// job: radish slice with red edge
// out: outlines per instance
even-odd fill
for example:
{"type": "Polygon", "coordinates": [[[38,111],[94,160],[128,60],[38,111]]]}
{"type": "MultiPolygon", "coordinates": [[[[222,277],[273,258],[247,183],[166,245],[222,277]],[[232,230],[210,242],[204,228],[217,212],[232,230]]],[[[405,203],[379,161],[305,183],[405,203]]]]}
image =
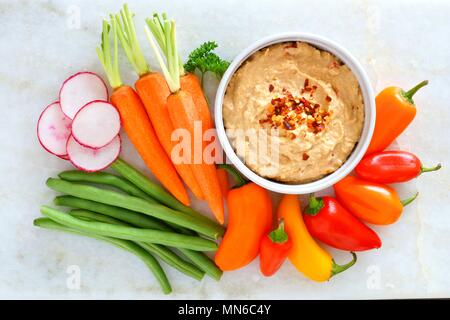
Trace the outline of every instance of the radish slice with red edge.
{"type": "Polygon", "coordinates": [[[78,111],[73,120],[72,125],[72,135],[76,141],[82,145],[92,148],[100,148],[111,142],[119,133],[121,124],[119,112],[117,110],[112,104],[104,101],[92,101],[87,104],[78,111]]]}
{"type": "Polygon", "coordinates": [[[107,87],[103,80],[97,74],[90,72],[80,72],[71,76],[63,82],[59,94],[59,99],[62,110],[70,119],[73,119],[76,113],[85,105],[89,102],[96,100],[101,100],[108,101],[108,92],[107,87]]]}
{"type": "Polygon", "coordinates": [[[37,126],[37,133],[38,139],[43,148],[50,153],[62,158],[64,158],[67,154],[66,147],[68,139],[71,134],[71,126],[72,120],[67,117],[62,111],[59,102],[54,102],[45,108],[39,118],[37,126]]]}
{"type": "Polygon", "coordinates": [[[121,149],[121,142],[120,135],[117,135],[111,142],[102,148],[94,149],[86,147],[80,144],[71,135],[69,138],[67,144],[67,150],[69,158],[72,164],[79,169],[84,171],[91,172],[102,170],[106,168],[114,162],[119,156],[121,149]]]}

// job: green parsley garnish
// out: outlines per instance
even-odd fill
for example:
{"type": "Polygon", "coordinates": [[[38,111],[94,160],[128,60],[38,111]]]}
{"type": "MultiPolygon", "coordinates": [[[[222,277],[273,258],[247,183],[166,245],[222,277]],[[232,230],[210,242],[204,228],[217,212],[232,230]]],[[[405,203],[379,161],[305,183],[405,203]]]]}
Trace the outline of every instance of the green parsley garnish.
{"type": "Polygon", "coordinates": [[[217,54],[212,51],[219,46],[213,41],[209,41],[204,43],[199,47],[192,51],[189,56],[188,61],[184,65],[184,69],[188,72],[194,72],[198,70],[200,72],[202,87],[203,85],[203,80],[205,73],[209,72],[213,73],[219,80],[223,75],[231,62],[229,62],[220,58],[217,54]]]}

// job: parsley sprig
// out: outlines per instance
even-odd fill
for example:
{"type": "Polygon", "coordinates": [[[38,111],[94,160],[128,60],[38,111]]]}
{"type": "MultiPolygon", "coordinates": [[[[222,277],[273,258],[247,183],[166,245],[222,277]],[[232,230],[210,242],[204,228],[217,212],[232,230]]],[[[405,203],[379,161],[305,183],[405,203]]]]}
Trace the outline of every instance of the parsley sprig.
{"type": "Polygon", "coordinates": [[[184,65],[184,69],[188,72],[194,72],[198,70],[200,72],[202,87],[203,85],[203,81],[204,75],[208,72],[212,72],[219,80],[223,75],[231,62],[229,62],[220,58],[217,54],[213,52],[218,46],[216,42],[212,41],[209,41],[204,43],[199,47],[191,52],[189,56],[188,60],[184,65]]]}

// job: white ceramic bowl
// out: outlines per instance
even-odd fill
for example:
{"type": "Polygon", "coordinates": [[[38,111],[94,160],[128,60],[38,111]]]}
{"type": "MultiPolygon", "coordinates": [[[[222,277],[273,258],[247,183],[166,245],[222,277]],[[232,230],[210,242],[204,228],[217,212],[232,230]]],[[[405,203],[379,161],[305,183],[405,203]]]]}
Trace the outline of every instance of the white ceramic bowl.
{"type": "Polygon", "coordinates": [[[343,178],[351,172],[361,159],[367,149],[373,133],[375,122],[375,105],[374,94],[368,77],[365,71],[359,62],[345,49],[336,43],[318,35],[303,33],[287,33],[270,36],[253,43],[245,49],[234,59],[225,73],[219,85],[215,101],[215,121],[219,140],[228,158],[242,174],[250,180],[267,189],[276,192],[288,194],[305,194],[315,192],[331,186],[343,178]],[[277,43],[288,42],[291,41],[300,41],[308,43],[322,50],[330,52],[337,57],[352,70],[358,81],[363,95],[365,116],[363,129],[361,137],[350,156],[343,165],[334,172],[320,179],[313,182],[301,184],[288,184],[267,179],[262,177],[247,167],[241,159],[236,154],[230,143],[225,131],[223,120],[222,109],[224,96],[229,82],[242,63],[246,61],[252,54],[261,49],[277,43]]]}

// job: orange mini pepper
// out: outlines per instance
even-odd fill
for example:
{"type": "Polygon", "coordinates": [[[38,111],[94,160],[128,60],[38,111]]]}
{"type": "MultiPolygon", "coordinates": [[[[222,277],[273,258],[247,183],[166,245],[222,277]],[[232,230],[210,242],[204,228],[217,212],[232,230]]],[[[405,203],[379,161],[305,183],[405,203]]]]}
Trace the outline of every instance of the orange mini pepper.
{"type": "Polygon", "coordinates": [[[376,98],[376,122],[372,139],[366,153],[369,154],[375,152],[384,150],[388,146],[402,133],[413,120],[416,114],[416,109],[412,97],[419,89],[428,84],[427,80],[420,83],[416,86],[408,91],[405,91],[397,87],[389,87],[380,92],[376,98]]]}
{"type": "Polygon", "coordinates": [[[354,215],[365,222],[378,225],[387,225],[396,222],[401,215],[403,207],[415,200],[417,193],[409,199],[401,200],[395,190],[391,187],[386,185],[368,181],[352,176],[348,176],[343,179],[334,185],[334,190],[337,198],[341,205],[342,205],[354,215]]]}
{"type": "Polygon", "coordinates": [[[235,270],[245,266],[255,259],[259,253],[261,239],[271,230],[272,224],[272,202],[268,191],[254,183],[247,181],[232,167],[226,164],[222,164],[217,167],[227,170],[238,182],[228,193],[227,199],[228,211],[228,225],[222,241],[215,256],[215,262],[221,270],[227,271],[235,270]]]}
{"type": "Polygon", "coordinates": [[[296,195],[284,195],[279,205],[277,214],[279,218],[284,220],[284,226],[287,233],[292,242],[292,246],[288,254],[289,259],[296,269],[310,279],[320,282],[327,281],[333,276],[346,270],[356,263],[356,255],[352,252],[353,260],[344,265],[338,265],[327,251],[320,247],[316,241],[312,238],[307,229],[301,212],[300,203],[296,195]]]}

